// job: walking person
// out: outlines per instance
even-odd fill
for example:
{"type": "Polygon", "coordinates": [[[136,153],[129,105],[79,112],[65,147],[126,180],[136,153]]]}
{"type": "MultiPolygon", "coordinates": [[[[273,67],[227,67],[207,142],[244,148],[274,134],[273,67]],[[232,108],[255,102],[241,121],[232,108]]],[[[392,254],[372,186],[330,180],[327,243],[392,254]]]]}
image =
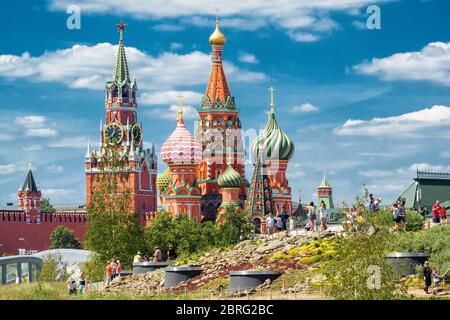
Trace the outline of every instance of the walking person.
{"type": "Polygon", "coordinates": [[[283,230],[283,223],[282,219],[281,214],[277,214],[276,218],[274,219],[276,219],[276,223],[277,231],[279,232],[283,230]]]}
{"type": "Polygon", "coordinates": [[[309,205],[307,206],[308,218],[308,224],[309,230],[314,231],[316,230],[316,208],[314,204],[315,203],[311,201],[309,205]]]}
{"type": "Polygon", "coordinates": [[[175,260],[176,258],[176,253],[173,247],[174,246],[170,244],[168,248],[167,254],[167,258],[169,263],[175,260]]]}
{"type": "Polygon", "coordinates": [[[284,206],[283,209],[284,210],[282,214],[281,213],[282,226],[282,230],[287,230],[287,225],[289,217],[289,215],[286,211],[286,209],[284,206]]]}
{"type": "Polygon", "coordinates": [[[439,289],[440,278],[435,267],[433,267],[432,270],[432,278],[434,286],[433,287],[433,295],[436,295],[438,293],[439,289]]]}
{"type": "Polygon", "coordinates": [[[108,261],[105,270],[105,286],[109,285],[110,281],[111,283],[112,271],[113,267],[112,266],[111,261],[108,261]]]}
{"type": "Polygon", "coordinates": [[[159,247],[156,247],[153,257],[153,262],[162,262],[162,252],[159,247]]]}
{"type": "Polygon", "coordinates": [[[429,293],[429,288],[432,284],[432,271],[429,264],[429,262],[428,260],[424,262],[424,267],[423,271],[425,284],[424,290],[428,295],[429,293]]]}
{"type": "Polygon", "coordinates": [[[273,234],[275,225],[275,220],[272,213],[269,213],[268,217],[266,218],[267,228],[269,236],[272,234],[273,234]]]}
{"type": "Polygon", "coordinates": [[[443,206],[441,206],[440,209],[440,219],[441,223],[446,224],[447,224],[447,219],[446,208],[443,206]]]}
{"type": "Polygon", "coordinates": [[[439,201],[436,201],[432,208],[432,220],[434,224],[439,224],[440,222],[440,205],[439,201]]]}
{"type": "Polygon", "coordinates": [[[83,273],[81,273],[79,281],[79,293],[80,295],[84,295],[86,283],[85,278],[83,273]]]}
{"type": "Polygon", "coordinates": [[[122,263],[118,260],[117,259],[116,266],[117,264],[117,268],[116,272],[117,276],[120,276],[123,270],[123,268],[122,263]]]}
{"type": "Polygon", "coordinates": [[[327,223],[328,213],[326,207],[326,205],[323,200],[320,205],[319,212],[320,221],[321,227],[320,225],[320,230],[323,231],[327,230],[327,223]]]}

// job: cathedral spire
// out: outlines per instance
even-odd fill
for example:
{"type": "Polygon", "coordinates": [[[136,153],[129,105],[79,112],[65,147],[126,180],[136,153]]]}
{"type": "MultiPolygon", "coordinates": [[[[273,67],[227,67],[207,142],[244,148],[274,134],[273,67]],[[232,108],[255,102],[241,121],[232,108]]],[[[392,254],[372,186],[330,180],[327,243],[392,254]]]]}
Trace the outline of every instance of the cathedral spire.
{"type": "Polygon", "coordinates": [[[273,115],[274,115],[275,111],[274,113],[275,106],[274,101],[274,94],[275,88],[273,88],[272,86],[268,89],[270,93],[270,114],[273,115]]]}
{"type": "Polygon", "coordinates": [[[182,94],[178,94],[177,96],[178,100],[178,110],[177,121],[178,123],[182,124],[184,123],[183,116],[183,111],[182,104],[184,96],[182,94]]]}
{"type": "Polygon", "coordinates": [[[210,76],[204,98],[202,104],[202,108],[235,108],[234,104],[234,100],[231,94],[223,68],[222,59],[222,52],[226,39],[219,28],[219,21],[217,17],[215,30],[211,35],[209,39],[212,49],[212,63],[210,76]]]}
{"type": "Polygon", "coordinates": [[[128,24],[121,22],[115,25],[120,33],[119,45],[117,53],[115,66],[114,68],[113,81],[119,85],[126,81],[131,81],[130,78],[128,67],[123,40],[123,32],[128,24]]]}

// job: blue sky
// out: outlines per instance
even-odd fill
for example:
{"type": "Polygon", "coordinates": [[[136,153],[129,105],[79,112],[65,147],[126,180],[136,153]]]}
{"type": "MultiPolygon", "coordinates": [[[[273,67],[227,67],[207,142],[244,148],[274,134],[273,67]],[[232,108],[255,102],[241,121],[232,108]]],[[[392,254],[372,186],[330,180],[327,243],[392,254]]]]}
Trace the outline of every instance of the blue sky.
{"type": "MultiPolygon", "coordinates": [[[[334,189],[335,202],[352,201],[356,193],[361,193],[363,184],[388,203],[410,184],[416,169],[450,171],[449,139],[450,135],[450,3],[444,0],[426,1],[304,0],[244,1],[134,1],[74,0],[22,1],[4,3],[0,16],[5,26],[0,48],[0,128],[0,203],[16,200],[16,191],[25,178],[28,163],[32,164],[43,195],[55,203],[84,202],[84,157],[87,141],[97,142],[99,122],[104,115],[104,82],[111,77],[118,35],[114,25],[122,19],[129,25],[124,35],[131,75],[136,77],[139,89],[139,116],[144,128],[144,139],[148,145],[154,140],[158,149],[175,126],[174,106],[178,92],[184,93],[188,123],[193,132],[193,120],[208,79],[210,47],[208,39],[214,27],[215,8],[220,9],[221,29],[228,39],[224,49],[225,69],[231,90],[240,109],[244,129],[250,133],[264,126],[268,109],[268,86],[276,87],[276,111],[279,124],[295,142],[296,152],[289,165],[288,177],[295,199],[301,187],[303,201],[313,200],[324,169],[334,189]],[[81,7],[81,30],[69,30],[66,26],[67,8],[71,3],[81,7]],[[381,9],[381,30],[368,30],[366,7],[376,3],[381,9]]],[[[250,164],[246,176],[252,176],[250,164]]],[[[160,171],[166,168],[161,162],[160,171]]]]}

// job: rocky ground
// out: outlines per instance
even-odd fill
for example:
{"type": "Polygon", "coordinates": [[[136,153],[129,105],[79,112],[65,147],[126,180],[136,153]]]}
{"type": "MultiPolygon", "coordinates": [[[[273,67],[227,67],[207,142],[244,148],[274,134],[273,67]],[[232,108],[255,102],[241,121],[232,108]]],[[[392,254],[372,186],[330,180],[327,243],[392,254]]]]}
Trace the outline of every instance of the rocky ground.
{"type": "MultiPolygon", "coordinates": [[[[277,234],[276,238],[268,239],[263,239],[256,241],[247,240],[238,244],[230,250],[221,251],[217,250],[205,253],[193,263],[202,267],[202,274],[178,286],[171,291],[194,291],[199,289],[217,279],[228,279],[228,271],[253,269],[270,270],[277,271],[284,274],[287,270],[308,268],[308,266],[300,261],[299,257],[284,259],[272,259],[275,253],[285,254],[305,243],[319,238],[334,237],[335,231],[328,231],[320,234],[316,232],[291,235],[284,233],[277,234]]],[[[112,294],[126,292],[129,294],[144,295],[159,294],[165,291],[164,287],[164,270],[158,270],[146,274],[117,278],[108,286],[101,291],[106,294],[112,294]]]]}

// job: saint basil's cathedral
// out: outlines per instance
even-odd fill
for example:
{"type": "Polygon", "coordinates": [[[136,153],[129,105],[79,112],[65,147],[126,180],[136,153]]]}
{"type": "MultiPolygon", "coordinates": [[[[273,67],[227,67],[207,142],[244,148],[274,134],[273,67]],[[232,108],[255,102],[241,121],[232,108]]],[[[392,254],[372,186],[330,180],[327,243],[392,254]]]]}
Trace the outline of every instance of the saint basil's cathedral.
{"type": "MultiPolygon", "coordinates": [[[[216,19],[216,27],[209,39],[212,49],[210,76],[198,112],[197,130],[194,135],[186,128],[183,117],[182,101],[180,97],[174,129],[162,146],[159,157],[169,166],[161,175],[157,175],[158,159],[154,145],[149,149],[144,149],[143,142],[144,129],[138,120],[137,81],[130,77],[123,39],[124,23],[117,24],[120,36],[112,79],[105,84],[105,121],[100,121],[99,148],[94,150],[89,142],[85,156],[86,206],[90,203],[96,186],[102,173],[99,164],[109,145],[115,145],[127,165],[123,170],[128,173],[125,187],[131,192],[133,210],[139,213],[143,224],[151,223],[151,219],[158,214],[157,193],[159,189],[160,211],[166,211],[175,215],[184,214],[199,222],[207,220],[220,220],[220,216],[229,206],[248,212],[251,220],[265,233],[265,218],[271,213],[293,213],[291,190],[286,175],[286,171],[295,149],[293,142],[279,126],[275,116],[274,89],[270,89],[270,108],[266,125],[251,146],[253,169],[250,183],[245,179],[245,153],[241,134],[242,126],[237,105],[229,87],[223,66],[222,55],[226,40],[216,19]]],[[[3,246],[2,251],[15,254],[18,248],[24,247],[24,240],[30,249],[45,250],[50,246],[49,236],[57,226],[62,225],[72,229],[76,237],[83,240],[89,216],[84,210],[69,210],[52,213],[40,212],[41,193],[30,169],[23,185],[18,192],[18,209],[0,210],[0,241],[3,246]]],[[[327,185],[328,190],[331,197],[331,187],[327,185]]]]}

